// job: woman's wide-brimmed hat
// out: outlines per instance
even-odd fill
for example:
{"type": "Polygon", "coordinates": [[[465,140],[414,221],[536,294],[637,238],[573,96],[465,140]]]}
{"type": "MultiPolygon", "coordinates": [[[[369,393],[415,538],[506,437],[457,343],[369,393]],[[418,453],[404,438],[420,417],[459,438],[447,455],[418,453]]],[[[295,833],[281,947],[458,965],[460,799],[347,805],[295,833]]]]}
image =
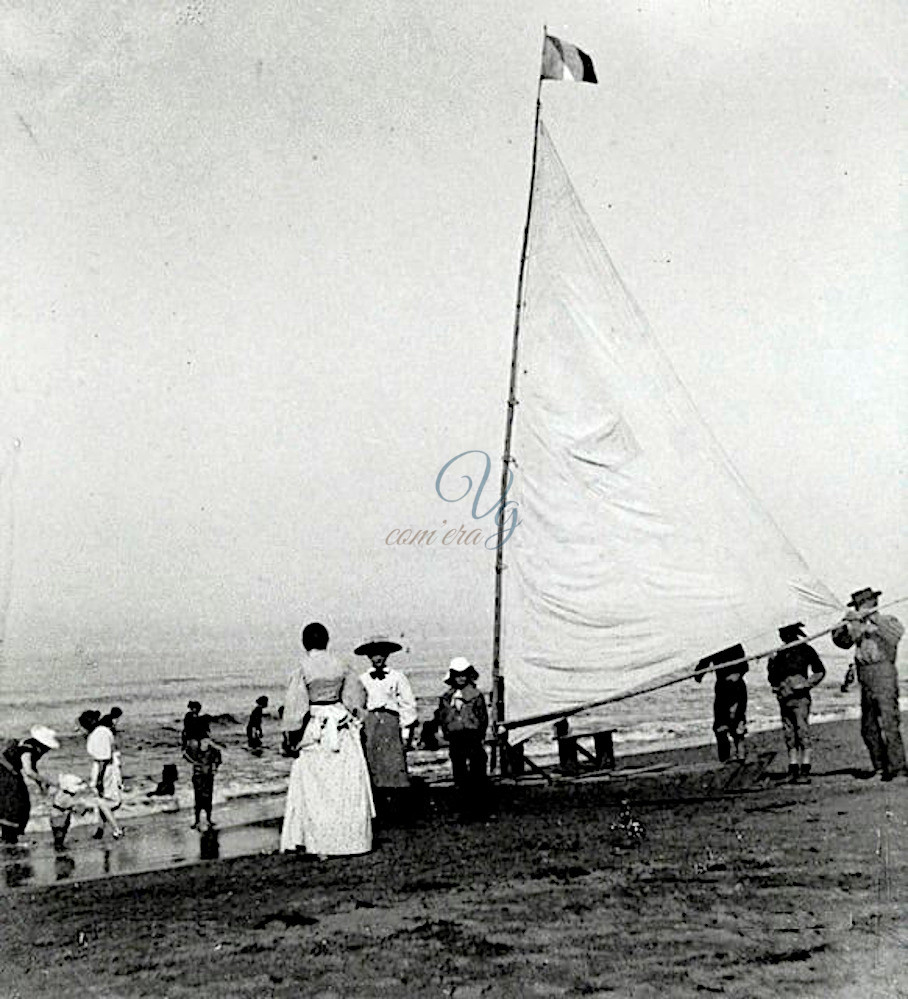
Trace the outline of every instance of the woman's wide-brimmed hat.
{"type": "Polygon", "coordinates": [[[779,634],[781,639],[786,642],[792,641],[798,638],[806,637],[806,633],[802,622],[796,622],[791,624],[786,625],[779,628],[779,634]]]}
{"type": "Polygon", "coordinates": [[[58,749],[60,744],[56,736],[56,732],[48,727],[39,725],[34,727],[30,730],[30,738],[49,749],[58,749]]]}
{"type": "Polygon", "coordinates": [[[880,595],[882,591],[878,591],[868,587],[855,592],[852,595],[848,605],[856,608],[863,603],[876,600],[880,595]]]}
{"type": "Polygon", "coordinates": [[[391,640],[384,636],[375,636],[359,646],[354,650],[354,654],[367,656],[382,655],[387,656],[392,654],[401,650],[402,646],[398,643],[391,640]]]}
{"type": "Polygon", "coordinates": [[[449,670],[449,674],[445,681],[446,684],[451,684],[455,676],[465,676],[469,679],[475,681],[478,677],[478,673],[466,657],[455,657],[450,661],[449,670]]]}

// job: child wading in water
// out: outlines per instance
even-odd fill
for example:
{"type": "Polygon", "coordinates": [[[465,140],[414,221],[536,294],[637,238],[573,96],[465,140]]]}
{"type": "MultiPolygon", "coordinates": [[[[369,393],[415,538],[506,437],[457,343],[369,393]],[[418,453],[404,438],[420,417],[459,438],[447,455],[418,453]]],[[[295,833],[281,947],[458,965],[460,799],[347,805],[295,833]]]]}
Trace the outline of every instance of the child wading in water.
{"type": "Polygon", "coordinates": [[[111,825],[114,839],[119,839],[123,834],[122,828],[118,826],[111,810],[103,798],[91,793],[86,781],[74,774],[60,774],[57,783],[57,790],[52,799],[50,822],[55,849],[62,850],[74,814],[83,814],[99,811],[104,821],[111,825]]]}
{"type": "Polygon", "coordinates": [[[206,819],[206,828],[214,827],[211,817],[215,773],[221,764],[222,758],[220,751],[213,745],[206,730],[199,733],[199,738],[188,741],[184,754],[185,759],[193,765],[192,781],[194,793],[194,809],[195,819],[192,825],[194,829],[201,827],[201,818],[203,811],[206,819]]]}
{"type": "Polygon", "coordinates": [[[262,695],[256,699],[256,705],[252,710],[248,719],[246,731],[248,748],[253,751],[261,751],[263,743],[263,718],[264,710],[269,704],[269,697],[262,695]]]}

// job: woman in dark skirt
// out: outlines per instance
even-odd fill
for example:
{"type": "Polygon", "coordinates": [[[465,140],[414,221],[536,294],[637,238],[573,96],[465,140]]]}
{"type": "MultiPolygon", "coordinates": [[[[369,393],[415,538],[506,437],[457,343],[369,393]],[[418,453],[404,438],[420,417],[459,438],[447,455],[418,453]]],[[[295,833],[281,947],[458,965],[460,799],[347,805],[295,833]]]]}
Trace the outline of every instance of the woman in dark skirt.
{"type": "Polygon", "coordinates": [[[29,777],[45,792],[51,784],[39,775],[36,768],[39,761],[49,750],[59,748],[59,744],[53,731],[43,726],[37,726],[31,730],[29,737],[20,741],[10,741],[0,754],[0,836],[4,843],[15,843],[24,831],[29,820],[31,807],[30,796],[25,777],[29,777]]]}
{"type": "Polygon", "coordinates": [[[372,669],[361,674],[360,678],[367,695],[364,735],[365,751],[378,810],[387,812],[402,790],[410,787],[405,751],[411,740],[413,727],[417,720],[417,706],[409,681],[401,671],[387,668],[386,661],[389,655],[401,650],[400,644],[381,637],[370,640],[355,649],[355,654],[369,657],[372,662],[372,669]]]}

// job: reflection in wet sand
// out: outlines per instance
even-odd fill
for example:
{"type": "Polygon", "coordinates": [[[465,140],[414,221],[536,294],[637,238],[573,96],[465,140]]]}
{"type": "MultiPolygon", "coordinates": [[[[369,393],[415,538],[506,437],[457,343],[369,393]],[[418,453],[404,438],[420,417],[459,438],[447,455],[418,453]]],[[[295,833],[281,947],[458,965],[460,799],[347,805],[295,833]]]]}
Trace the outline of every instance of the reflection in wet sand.
{"type": "Polygon", "coordinates": [[[59,855],[54,858],[55,878],[58,881],[66,880],[72,877],[75,871],[75,860],[67,854],[59,855]]]}
{"type": "Polygon", "coordinates": [[[31,883],[34,877],[34,870],[32,864],[26,859],[13,859],[4,866],[4,879],[7,887],[12,888],[20,887],[25,884],[31,883]]]}
{"type": "Polygon", "coordinates": [[[0,865],[3,869],[2,885],[9,889],[71,881],[80,881],[181,866],[186,864],[275,851],[278,847],[280,818],[283,802],[272,798],[240,801],[224,807],[219,811],[219,829],[211,828],[200,834],[188,827],[184,816],[166,813],[133,822],[127,827],[125,836],[117,841],[101,842],[91,839],[88,827],[72,831],[64,853],[55,852],[49,834],[36,833],[28,845],[20,844],[0,851],[0,865]]]}
{"type": "Polygon", "coordinates": [[[220,855],[219,836],[218,830],[210,827],[201,834],[200,839],[200,859],[205,860],[218,860],[220,855]]]}

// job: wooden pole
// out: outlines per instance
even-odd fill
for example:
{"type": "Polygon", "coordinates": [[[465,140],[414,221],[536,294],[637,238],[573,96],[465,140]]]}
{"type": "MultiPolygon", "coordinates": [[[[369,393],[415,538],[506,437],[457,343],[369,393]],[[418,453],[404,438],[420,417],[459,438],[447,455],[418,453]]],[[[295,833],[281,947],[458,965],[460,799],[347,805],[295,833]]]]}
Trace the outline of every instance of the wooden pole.
{"type": "MultiPolygon", "coordinates": [[[[540,66],[538,78],[533,147],[528,202],[518,277],[510,372],[501,481],[495,573],[494,629],[492,667],[492,713],[493,733],[497,733],[504,716],[505,698],[504,683],[500,668],[502,601],[502,576],[505,566],[503,561],[504,519],[506,496],[509,485],[512,435],[515,408],[517,404],[516,394],[518,346],[526,264],[536,170],[541,103],[542,68],[540,56],[540,66]]],[[[492,766],[494,770],[496,762],[496,756],[493,748],[492,766]]],[[[544,25],[543,52],[547,30],[544,25]]]]}

